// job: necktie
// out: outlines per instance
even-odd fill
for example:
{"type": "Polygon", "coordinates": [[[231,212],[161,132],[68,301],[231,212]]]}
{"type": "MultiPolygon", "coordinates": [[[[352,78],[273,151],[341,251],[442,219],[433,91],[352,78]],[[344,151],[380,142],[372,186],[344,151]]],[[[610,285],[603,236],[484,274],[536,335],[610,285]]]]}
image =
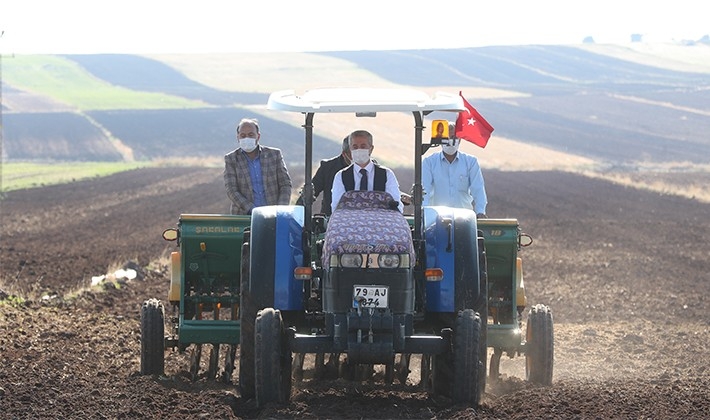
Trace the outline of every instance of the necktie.
{"type": "Polygon", "coordinates": [[[367,191],[368,189],[368,174],[366,169],[362,168],[363,169],[360,169],[361,178],[360,183],[360,190],[367,191]]]}

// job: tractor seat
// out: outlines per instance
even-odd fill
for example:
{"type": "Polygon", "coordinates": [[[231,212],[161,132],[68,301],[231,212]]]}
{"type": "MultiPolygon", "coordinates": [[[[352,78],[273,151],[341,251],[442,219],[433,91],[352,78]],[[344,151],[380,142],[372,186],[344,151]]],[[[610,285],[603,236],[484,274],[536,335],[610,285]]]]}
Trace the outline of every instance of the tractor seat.
{"type": "Polygon", "coordinates": [[[410,227],[406,219],[396,206],[392,209],[394,200],[389,193],[377,191],[348,191],[342,197],[329,220],[323,247],[323,257],[322,262],[324,267],[328,267],[331,255],[338,255],[346,253],[369,254],[391,253],[396,254],[410,254],[410,265],[414,266],[415,256],[410,227]]]}

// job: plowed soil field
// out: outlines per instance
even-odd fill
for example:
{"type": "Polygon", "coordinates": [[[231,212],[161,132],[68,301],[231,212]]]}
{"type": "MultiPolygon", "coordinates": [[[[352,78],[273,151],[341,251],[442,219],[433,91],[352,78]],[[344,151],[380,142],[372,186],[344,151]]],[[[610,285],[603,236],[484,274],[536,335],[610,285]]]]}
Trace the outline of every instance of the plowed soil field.
{"type": "Polygon", "coordinates": [[[165,168],[143,169],[73,184],[10,192],[1,202],[0,289],[0,417],[16,419],[93,418],[418,418],[429,419],[640,418],[679,419],[706,418],[710,409],[710,292],[710,247],[710,205],[689,199],[631,188],[561,172],[486,172],[490,217],[515,217],[536,242],[522,252],[529,303],[551,306],[555,331],[555,368],[552,386],[542,387],[524,382],[524,358],[502,359],[502,381],[488,387],[480,407],[454,405],[446,398],[434,397],[421,390],[414,372],[405,384],[384,385],[377,374],[368,382],[350,382],[340,379],[295,381],[290,402],[257,409],[254,401],[241,398],[237,383],[224,383],[199,376],[193,382],[188,372],[188,353],[167,352],[165,376],[140,376],[140,305],[148,297],[166,298],[169,283],[166,256],[175,246],[162,240],[161,231],[176,224],[180,213],[223,213],[227,210],[220,169],[165,168]],[[138,267],[137,279],[104,282],[91,288],[91,279],[125,266],[138,267]]]}

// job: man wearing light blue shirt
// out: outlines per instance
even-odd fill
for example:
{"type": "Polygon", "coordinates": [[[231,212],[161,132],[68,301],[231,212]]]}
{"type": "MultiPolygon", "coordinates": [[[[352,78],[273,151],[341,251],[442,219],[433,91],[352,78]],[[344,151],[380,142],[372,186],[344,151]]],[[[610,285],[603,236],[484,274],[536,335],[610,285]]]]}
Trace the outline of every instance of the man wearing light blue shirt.
{"type": "MultiPolygon", "coordinates": [[[[477,158],[473,156],[459,151],[460,139],[442,140],[442,151],[426,157],[422,162],[422,184],[425,194],[423,198],[423,206],[444,206],[473,209],[479,218],[486,217],[487,198],[482,173],[477,158]]],[[[449,132],[454,132],[452,128],[449,132]]]]}

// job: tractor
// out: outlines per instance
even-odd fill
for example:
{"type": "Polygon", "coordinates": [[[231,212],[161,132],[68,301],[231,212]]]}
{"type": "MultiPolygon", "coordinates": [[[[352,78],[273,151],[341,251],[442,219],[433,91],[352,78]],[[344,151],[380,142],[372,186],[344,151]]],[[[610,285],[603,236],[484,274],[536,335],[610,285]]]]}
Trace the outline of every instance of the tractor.
{"type": "Polygon", "coordinates": [[[543,384],[551,384],[553,363],[553,330],[551,310],[545,305],[534,305],[529,311],[524,335],[522,317],[527,306],[519,251],[532,243],[532,236],[522,233],[517,219],[478,219],[472,209],[422,206],[421,162],[424,152],[443,143],[441,138],[425,139],[425,117],[433,113],[458,113],[466,110],[461,96],[441,92],[433,96],[413,89],[327,88],[303,92],[281,91],[270,94],[266,109],[278,112],[295,112],[304,115],[305,177],[303,204],[256,207],[250,216],[182,214],[177,229],[167,229],[163,235],[166,240],[177,240],[180,250],[172,254],[171,285],[168,300],[174,308],[171,334],[163,334],[164,308],[158,299],[144,301],[141,313],[141,371],[145,374],[162,373],[165,348],[191,349],[198,362],[191,364],[191,373],[196,376],[202,344],[212,344],[207,375],[216,379],[219,347],[226,345],[223,379],[229,380],[234,368],[236,343],[239,350],[239,387],[243,398],[255,398],[258,405],[289,400],[294,377],[301,377],[305,355],[314,355],[316,370],[334,368],[339,376],[357,380],[368,379],[376,365],[384,367],[384,381],[406,383],[413,359],[419,359],[421,386],[433,394],[447,396],[455,402],[478,405],[488,380],[498,380],[501,355],[526,357],[527,380],[543,384]],[[413,115],[414,172],[411,211],[400,212],[396,207],[400,198],[378,191],[350,191],[345,193],[331,216],[314,213],[311,181],[315,115],[345,113],[368,119],[391,112],[413,115]]]}

